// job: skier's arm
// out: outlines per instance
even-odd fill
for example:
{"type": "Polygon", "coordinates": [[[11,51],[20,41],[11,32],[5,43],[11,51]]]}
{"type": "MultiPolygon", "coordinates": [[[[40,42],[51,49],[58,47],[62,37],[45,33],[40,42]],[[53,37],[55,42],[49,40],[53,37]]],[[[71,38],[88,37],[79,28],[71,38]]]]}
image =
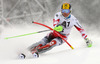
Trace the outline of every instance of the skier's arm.
{"type": "Polygon", "coordinates": [[[53,20],[53,27],[56,27],[60,21],[59,17],[60,16],[56,13],[53,20]]]}
{"type": "Polygon", "coordinates": [[[82,27],[77,19],[74,21],[76,21],[75,25],[74,25],[76,29],[80,32],[82,36],[85,40],[86,43],[88,47],[91,47],[92,45],[92,41],[88,38],[86,33],[82,27]]]}
{"type": "Polygon", "coordinates": [[[53,22],[54,30],[58,32],[61,32],[63,29],[63,25],[62,27],[59,23],[60,21],[59,14],[57,12],[54,17],[53,22]]]}
{"type": "Polygon", "coordinates": [[[81,34],[84,39],[87,38],[87,34],[86,33],[82,27],[77,19],[75,19],[75,26],[74,24],[75,27],[81,34]]]}

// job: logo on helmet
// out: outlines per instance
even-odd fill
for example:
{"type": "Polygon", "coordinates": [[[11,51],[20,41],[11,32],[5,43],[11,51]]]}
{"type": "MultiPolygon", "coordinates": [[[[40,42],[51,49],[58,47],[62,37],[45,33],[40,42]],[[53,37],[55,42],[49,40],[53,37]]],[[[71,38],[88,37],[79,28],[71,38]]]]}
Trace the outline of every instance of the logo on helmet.
{"type": "Polygon", "coordinates": [[[63,3],[61,7],[61,9],[71,9],[71,5],[68,3],[63,3]]]}
{"type": "Polygon", "coordinates": [[[71,6],[67,3],[65,3],[62,5],[62,9],[69,9],[70,7],[71,6]]]}

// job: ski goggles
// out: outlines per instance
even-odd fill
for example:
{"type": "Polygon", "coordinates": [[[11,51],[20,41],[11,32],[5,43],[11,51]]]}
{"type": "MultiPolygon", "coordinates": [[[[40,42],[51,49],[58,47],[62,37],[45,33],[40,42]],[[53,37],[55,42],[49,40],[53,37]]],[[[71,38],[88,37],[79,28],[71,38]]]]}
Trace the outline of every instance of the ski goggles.
{"type": "Polygon", "coordinates": [[[68,9],[62,9],[62,13],[69,13],[71,11],[68,9]]]}

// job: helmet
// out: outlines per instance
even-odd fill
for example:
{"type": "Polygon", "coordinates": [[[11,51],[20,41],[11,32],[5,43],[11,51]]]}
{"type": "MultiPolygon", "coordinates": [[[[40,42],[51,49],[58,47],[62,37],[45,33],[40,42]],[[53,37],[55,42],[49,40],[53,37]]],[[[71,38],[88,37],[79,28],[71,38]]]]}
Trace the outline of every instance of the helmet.
{"type": "Polygon", "coordinates": [[[63,16],[67,19],[71,17],[70,12],[71,14],[71,5],[68,3],[63,3],[61,7],[61,12],[63,16]]]}
{"type": "Polygon", "coordinates": [[[61,7],[62,10],[69,10],[71,13],[72,8],[71,10],[71,5],[68,3],[63,3],[61,7]]]}
{"type": "Polygon", "coordinates": [[[71,9],[71,5],[68,3],[63,3],[61,7],[61,9],[71,9]]]}

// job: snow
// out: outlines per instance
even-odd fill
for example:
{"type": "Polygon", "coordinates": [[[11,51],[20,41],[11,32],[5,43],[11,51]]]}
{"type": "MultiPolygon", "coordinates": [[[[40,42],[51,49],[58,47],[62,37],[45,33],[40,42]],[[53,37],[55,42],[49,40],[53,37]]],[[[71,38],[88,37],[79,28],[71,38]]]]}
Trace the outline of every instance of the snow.
{"type": "Polygon", "coordinates": [[[34,58],[30,57],[32,58],[22,59],[18,59],[18,54],[25,50],[27,47],[34,43],[39,41],[40,40],[48,33],[50,32],[47,32],[36,34],[31,35],[22,37],[15,38],[9,39],[4,39],[5,37],[9,37],[18,35],[30,33],[39,31],[47,29],[47,28],[39,26],[33,25],[35,26],[31,25],[29,27],[29,25],[27,26],[21,26],[10,28],[4,27],[1,33],[0,34],[0,64],[100,64],[100,44],[99,42],[100,38],[97,33],[96,35],[91,32],[91,33],[90,35],[88,31],[89,38],[93,41],[93,46],[90,48],[86,47],[86,45],[83,38],[82,38],[80,34],[77,30],[73,28],[69,37],[68,41],[75,49],[73,50],[65,43],[60,46],[58,46],[47,52],[42,54],[41,53],[39,58],[34,58]],[[91,35],[92,34],[94,35],[91,35]]]}

